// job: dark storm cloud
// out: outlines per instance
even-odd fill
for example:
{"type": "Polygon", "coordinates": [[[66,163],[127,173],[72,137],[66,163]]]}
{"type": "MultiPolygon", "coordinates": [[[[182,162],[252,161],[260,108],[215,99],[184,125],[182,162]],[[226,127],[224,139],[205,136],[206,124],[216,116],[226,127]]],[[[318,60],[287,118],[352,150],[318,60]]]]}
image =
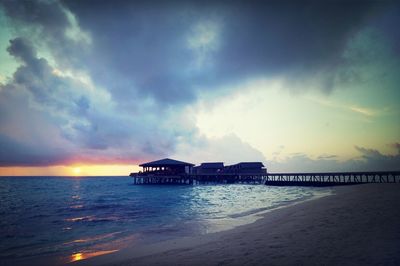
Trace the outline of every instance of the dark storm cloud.
{"type": "Polygon", "coordinates": [[[33,1],[29,0],[14,1],[2,0],[0,4],[5,13],[12,21],[11,25],[19,34],[28,38],[39,46],[46,47],[53,56],[57,58],[57,64],[61,66],[71,66],[78,68],[83,65],[81,60],[85,60],[85,52],[87,52],[85,44],[76,40],[69,38],[66,33],[73,25],[68,17],[65,9],[60,2],[51,0],[37,0],[33,1]]]}
{"type": "Polygon", "coordinates": [[[285,75],[295,82],[301,82],[307,77],[319,74],[321,90],[332,90],[335,72],[342,62],[341,55],[347,41],[366,21],[388,3],[366,1],[320,1],[242,2],[238,1],[226,2],[191,2],[187,1],[157,2],[150,3],[133,1],[65,1],[61,4],[53,1],[5,1],[3,4],[7,14],[19,23],[29,27],[37,26],[43,39],[57,57],[58,63],[70,63],[75,67],[84,68],[89,71],[95,83],[107,87],[115,99],[123,106],[144,98],[152,98],[162,105],[167,105],[192,102],[196,99],[197,90],[215,90],[218,86],[249,78],[263,77],[271,75],[285,75]],[[191,69],[199,53],[203,53],[207,48],[200,46],[195,49],[189,49],[187,39],[197,24],[211,22],[216,23],[219,28],[217,34],[218,47],[204,58],[205,63],[210,62],[211,67],[200,67],[196,70],[191,69]],[[65,32],[71,25],[64,10],[70,10],[75,16],[81,28],[91,36],[90,52],[86,46],[75,42],[65,36],[65,32]]]}
{"type": "Polygon", "coordinates": [[[17,38],[13,40],[10,40],[10,44],[11,44],[7,49],[10,55],[11,55],[25,63],[31,63],[35,60],[36,56],[36,52],[26,39],[25,41],[23,38],[17,38]]]}
{"type": "Polygon", "coordinates": [[[78,97],[73,94],[72,88],[74,84],[67,78],[62,78],[53,74],[53,69],[44,58],[37,58],[35,50],[30,42],[23,38],[17,38],[10,41],[10,46],[6,49],[11,55],[20,60],[22,64],[15,72],[13,76],[13,86],[21,86],[31,92],[34,96],[36,101],[41,104],[55,108],[57,110],[65,110],[69,112],[84,113],[81,107],[86,107],[89,103],[85,101],[83,96],[78,97]]]}
{"type": "Polygon", "coordinates": [[[266,3],[259,6],[245,5],[234,9],[232,21],[227,30],[227,46],[219,61],[223,63],[222,70],[232,75],[244,73],[248,74],[279,73],[287,71],[297,71],[301,74],[315,72],[321,67],[332,69],[339,63],[340,56],[348,38],[358,29],[365,18],[371,11],[374,6],[367,2],[336,2],[330,1],[308,2],[296,1],[290,2],[289,1],[266,3]]]}
{"type": "Polygon", "coordinates": [[[2,0],[0,2],[4,9],[7,15],[13,18],[17,23],[20,22],[26,24],[34,24],[46,29],[50,34],[63,34],[62,30],[67,26],[68,22],[66,15],[60,8],[60,4],[56,1],[34,1],[24,0],[20,1],[2,0]]]}
{"type": "Polygon", "coordinates": [[[0,134],[0,166],[46,166],[50,165],[61,164],[65,162],[70,156],[70,154],[66,154],[60,150],[54,149],[44,149],[37,144],[24,144],[6,136],[0,134]]]}
{"type": "Polygon", "coordinates": [[[93,45],[93,54],[97,56],[89,64],[89,70],[98,82],[107,86],[118,101],[132,101],[135,96],[134,92],[139,90],[141,97],[152,97],[162,104],[172,104],[193,99],[194,95],[192,90],[191,77],[185,77],[180,74],[188,67],[188,62],[192,56],[186,48],[185,35],[190,26],[187,20],[187,15],[183,14],[180,9],[175,10],[173,6],[164,5],[155,7],[144,4],[136,4],[132,2],[98,2],[94,5],[89,2],[74,2],[66,1],[65,5],[76,15],[81,27],[91,34],[93,45]]]}
{"type": "Polygon", "coordinates": [[[304,77],[323,71],[321,89],[331,91],[335,70],[341,63],[341,55],[347,41],[380,6],[378,2],[360,1],[339,2],[331,1],[292,1],[256,3],[236,2],[208,2],[204,3],[176,2],[169,4],[146,4],[128,1],[96,1],[98,2],[67,1],[63,3],[76,15],[81,27],[92,34],[95,54],[100,56],[96,62],[99,66],[90,68],[95,77],[111,87],[113,95],[123,101],[131,90],[137,89],[142,95],[153,97],[161,103],[175,103],[192,101],[195,97],[197,88],[207,89],[246,78],[250,78],[276,74],[281,75],[289,74],[294,81],[301,81],[304,77]],[[194,24],[212,20],[222,25],[218,35],[220,48],[210,56],[213,63],[213,68],[185,73],[196,55],[187,48],[186,38],[194,24]],[[125,82],[119,84],[113,79],[114,75],[125,82]]]}
{"type": "Polygon", "coordinates": [[[374,24],[379,30],[381,32],[385,35],[385,37],[389,39],[393,49],[396,52],[397,56],[400,56],[400,31],[397,30],[400,23],[400,6],[397,2],[397,5],[393,4],[388,8],[383,16],[373,21],[374,24]]]}

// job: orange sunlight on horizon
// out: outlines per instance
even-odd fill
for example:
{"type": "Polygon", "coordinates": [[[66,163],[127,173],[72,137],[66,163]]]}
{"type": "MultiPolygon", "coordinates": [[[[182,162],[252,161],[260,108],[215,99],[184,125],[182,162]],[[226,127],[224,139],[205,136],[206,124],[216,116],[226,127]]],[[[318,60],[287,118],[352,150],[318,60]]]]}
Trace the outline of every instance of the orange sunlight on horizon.
{"type": "Polygon", "coordinates": [[[0,167],[0,176],[128,176],[131,172],[135,172],[139,171],[139,166],[135,165],[94,165],[75,164],[67,166],[56,166],[34,167],[0,167]]]}

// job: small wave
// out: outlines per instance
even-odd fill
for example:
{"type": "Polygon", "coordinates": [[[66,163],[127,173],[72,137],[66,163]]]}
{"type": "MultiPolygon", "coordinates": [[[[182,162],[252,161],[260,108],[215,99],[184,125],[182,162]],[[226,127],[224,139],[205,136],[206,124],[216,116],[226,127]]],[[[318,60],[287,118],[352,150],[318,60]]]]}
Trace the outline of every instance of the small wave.
{"type": "Polygon", "coordinates": [[[259,208],[243,212],[234,214],[228,215],[229,218],[239,218],[251,215],[264,211],[275,208],[277,206],[272,207],[271,205],[271,207],[259,208]]]}
{"type": "Polygon", "coordinates": [[[74,222],[87,221],[91,221],[89,220],[93,219],[94,216],[82,216],[84,217],[79,217],[69,218],[65,219],[65,221],[70,222],[74,222]]]}
{"type": "Polygon", "coordinates": [[[120,218],[116,216],[111,216],[109,217],[95,218],[89,221],[92,222],[103,222],[118,221],[120,220],[120,218]]]}
{"type": "Polygon", "coordinates": [[[34,215],[29,217],[29,219],[42,218],[50,217],[50,215],[44,214],[36,214],[34,215]]]}
{"type": "Polygon", "coordinates": [[[67,242],[63,243],[64,245],[68,245],[72,244],[81,243],[93,242],[102,240],[114,237],[119,234],[121,234],[121,231],[117,231],[119,232],[115,232],[107,234],[97,235],[92,237],[82,238],[67,242]]]}
{"type": "Polygon", "coordinates": [[[120,218],[116,216],[103,217],[89,216],[83,216],[81,217],[68,218],[64,220],[66,221],[69,222],[101,222],[112,221],[116,221],[120,220],[120,218]]]}
{"type": "Polygon", "coordinates": [[[88,209],[90,210],[95,210],[104,209],[117,208],[123,206],[120,204],[102,204],[100,205],[89,206],[88,209]]]}
{"type": "Polygon", "coordinates": [[[34,243],[30,243],[28,244],[24,244],[11,246],[4,249],[6,251],[11,251],[20,249],[24,249],[34,247],[39,246],[39,244],[34,243]]]}
{"type": "Polygon", "coordinates": [[[69,207],[72,209],[80,209],[84,207],[84,205],[73,205],[69,207]]]}

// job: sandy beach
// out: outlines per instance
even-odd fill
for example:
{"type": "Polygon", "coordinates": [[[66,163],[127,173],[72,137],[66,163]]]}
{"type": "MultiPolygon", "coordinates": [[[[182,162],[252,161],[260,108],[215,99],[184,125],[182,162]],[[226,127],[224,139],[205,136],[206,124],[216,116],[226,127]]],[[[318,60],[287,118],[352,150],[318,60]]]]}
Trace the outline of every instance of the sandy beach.
{"type": "Polygon", "coordinates": [[[176,239],[149,245],[132,247],[118,252],[72,263],[76,265],[231,265],[398,265],[400,261],[400,184],[368,184],[334,188],[334,195],[300,203],[292,206],[271,211],[255,222],[226,231],[199,236],[176,239]]]}

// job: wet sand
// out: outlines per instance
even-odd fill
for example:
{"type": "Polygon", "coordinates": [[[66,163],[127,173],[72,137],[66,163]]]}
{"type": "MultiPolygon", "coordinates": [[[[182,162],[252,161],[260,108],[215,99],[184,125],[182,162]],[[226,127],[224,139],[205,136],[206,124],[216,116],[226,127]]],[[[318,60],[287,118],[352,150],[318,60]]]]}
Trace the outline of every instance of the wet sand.
{"type": "Polygon", "coordinates": [[[334,195],[302,203],[263,214],[264,217],[254,223],[238,227],[231,230],[194,237],[187,237],[148,245],[131,247],[115,253],[75,262],[70,265],[117,265],[121,266],[130,265],[400,265],[400,184],[368,184],[340,187],[334,187],[334,195]]]}

